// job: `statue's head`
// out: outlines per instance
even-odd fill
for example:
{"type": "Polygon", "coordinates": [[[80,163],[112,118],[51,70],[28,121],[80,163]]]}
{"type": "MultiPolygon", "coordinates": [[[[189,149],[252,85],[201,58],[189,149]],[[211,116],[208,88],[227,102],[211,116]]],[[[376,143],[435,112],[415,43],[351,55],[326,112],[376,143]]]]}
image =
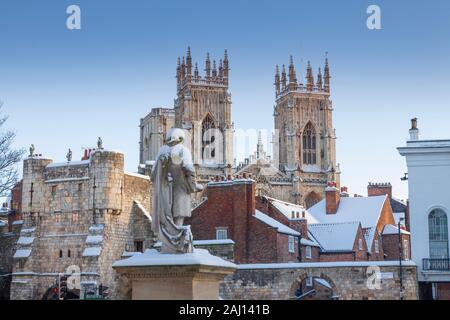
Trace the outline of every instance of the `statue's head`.
{"type": "Polygon", "coordinates": [[[169,130],[166,142],[169,146],[172,146],[178,144],[183,143],[183,142],[185,138],[185,134],[183,130],[178,128],[173,128],[169,130]]]}

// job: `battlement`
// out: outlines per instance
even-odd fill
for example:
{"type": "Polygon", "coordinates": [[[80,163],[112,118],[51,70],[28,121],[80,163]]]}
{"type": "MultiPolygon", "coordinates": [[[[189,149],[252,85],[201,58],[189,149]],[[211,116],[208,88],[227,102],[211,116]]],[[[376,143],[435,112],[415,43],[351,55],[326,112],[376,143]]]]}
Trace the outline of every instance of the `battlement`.
{"type": "Polygon", "coordinates": [[[193,67],[190,48],[188,46],[186,60],[184,56],[182,58],[178,57],[177,70],[177,90],[180,91],[188,85],[193,85],[228,88],[229,72],[229,64],[227,51],[225,49],[224,58],[219,60],[218,67],[216,64],[216,60],[213,60],[212,65],[209,53],[207,53],[205,63],[205,73],[204,77],[200,76],[197,62],[192,71],[193,67]]]}
{"type": "Polygon", "coordinates": [[[275,84],[276,97],[277,99],[292,92],[303,93],[312,93],[330,95],[330,73],[328,61],[327,57],[325,61],[324,76],[320,67],[318,68],[317,79],[315,83],[311,65],[309,61],[308,62],[306,73],[306,84],[304,85],[301,81],[297,81],[297,78],[292,55],[290,61],[288,75],[287,75],[284,63],[282,66],[281,78],[278,65],[276,66],[275,77],[275,84]]]}

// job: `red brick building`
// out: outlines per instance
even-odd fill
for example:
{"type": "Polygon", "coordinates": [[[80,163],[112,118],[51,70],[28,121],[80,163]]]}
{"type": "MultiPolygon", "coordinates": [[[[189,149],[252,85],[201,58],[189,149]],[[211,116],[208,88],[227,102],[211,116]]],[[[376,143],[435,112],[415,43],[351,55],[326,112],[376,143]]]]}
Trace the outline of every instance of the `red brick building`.
{"type": "MultiPolygon", "coordinates": [[[[284,262],[298,262],[299,252],[298,242],[300,238],[300,232],[256,209],[255,184],[253,180],[247,179],[233,180],[209,183],[207,189],[207,199],[192,211],[192,217],[186,222],[192,224],[192,229],[194,240],[231,239],[235,242],[234,250],[234,258],[237,263],[284,262]]],[[[311,255],[317,257],[318,245],[313,242],[303,238],[301,247],[303,255],[309,254],[310,248],[306,253],[306,246],[315,247],[311,255]]]]}
{"type": "MultiPolygon", "coordinates": [[[[255,182],[250,179],[233,180],[212,182],[208,184],[206,191],[206,199],[192,211],[192,216],[187,223],[191,223],[194,240],[230,239],[234,241],[234,259],[236,263],[312,262],[325,261],[377,261],[389,259],[393,260],[398,259],[398,238],[393,237],[395,219],[387,195],[368,197],[348,197],[347,192],[341,193],[331,184],[326,190],[327,197],[308,210],[300,206],[268,197],[255,196],[255,182]],[[386,238],[386,243],[382,242],[384,229],[386,238]],[[397,255],[393,254],[397,249],[397,255]]],[[[403,232],[404,241],[409,239],[409,233],[403,232]]],[[[409,244],[405,257],[409,258],[409,244]]]]}

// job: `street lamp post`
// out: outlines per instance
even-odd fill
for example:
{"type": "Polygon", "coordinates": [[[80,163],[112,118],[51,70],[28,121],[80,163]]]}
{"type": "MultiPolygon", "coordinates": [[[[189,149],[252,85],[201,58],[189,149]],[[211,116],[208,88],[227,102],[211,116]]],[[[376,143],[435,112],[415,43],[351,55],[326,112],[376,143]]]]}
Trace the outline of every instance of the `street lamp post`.
{"type": "Polygon", "coordinates": [[[403,255],[402,241],[401,234],[401,222],[405,219],[401,218],[400,217],[398,224],[398,236],[399,246],[398,244],[399,250],[399,270],[400,290],[400,300],[403,300],[404,296],[403,279],[402,265],[403,255]]]}

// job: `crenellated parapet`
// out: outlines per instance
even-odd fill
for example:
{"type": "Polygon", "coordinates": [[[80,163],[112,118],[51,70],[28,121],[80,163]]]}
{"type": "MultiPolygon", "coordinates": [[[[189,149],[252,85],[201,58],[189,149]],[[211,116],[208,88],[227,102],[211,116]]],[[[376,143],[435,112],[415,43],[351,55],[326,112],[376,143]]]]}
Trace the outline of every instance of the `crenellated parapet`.
{"type": "Polygon", "coordinates": [[[277,99],[291,92],[308,93],[313,93],[330,94],[330,73],[328,59],[327,57],[325,61],[324,72],[322,76],[322,70],[319,66],[315,82],[314,77],[314,73],[310,61],[308,61],[305,78],[306,82],[305,84],[297,80],[297,76],[292,56],[290,56],[290,60],[288,74],[286,72],[286,68],[284,64],[282,66],[281,76],[280,74],[279,67],[280,66],[276,65],[275,76],[275,91],[277,99]]]}
{"type": "Polygon", "coordinates": [[[177,70],[176,76],[177,80],[177,90],[180,91],[187,85],[191,84],[209,86],[228,87],[229,73],[229,63],[227,51],[225,49],[224,58],[219,60],[217,65],[216,60],[212,60],[212,66],[209,53],[207,53],[205,61],[204,77],[200,76],[198,64],[196,62],[194,67],[193,65],[190,48],[188,46],[187,52],[187,56],[182,58],[178,57],[177,70]]]}

